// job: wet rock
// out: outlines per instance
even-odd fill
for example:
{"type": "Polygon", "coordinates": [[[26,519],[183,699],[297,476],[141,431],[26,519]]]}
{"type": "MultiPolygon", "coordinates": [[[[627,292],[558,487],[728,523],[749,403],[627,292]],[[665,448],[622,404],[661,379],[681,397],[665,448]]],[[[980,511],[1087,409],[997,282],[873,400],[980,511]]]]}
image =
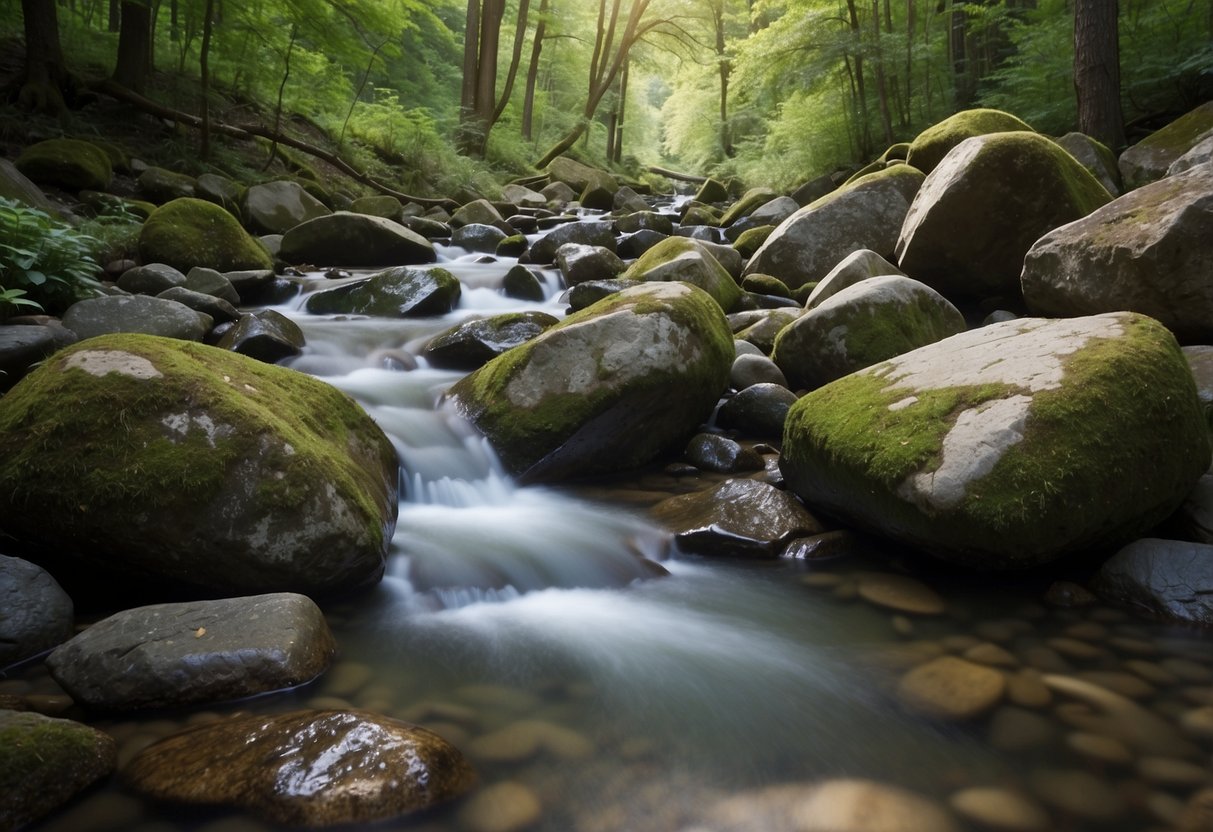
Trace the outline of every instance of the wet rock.
{"type": "Polygon", "coordinates": [[[943,656],[913,669],[901,678],[897,686],[897,697],[910,709],[937,719],[956,721],[972,719],[992,710],[1002,698],[1006,687],[1005,678],[996,670],[949,656],[943,656]]]}
{"type": "Polygon", "coordinates": [[[788,483],[806,502],[861,529],[878,532],[946,559],[982,569],[1018,568],[1050,562],[1076,551],[1103,545],[1118,545],[1170,515],[1209,466],[1208,432],[1190,373],[1169,332],[1149,318],[1128,313],[1063,320],[1023,319],[971,330],[847,376],[802,397],[789,411],[780,466],[788,483]]]}
{"type": "Polygon", "coordinates": [[[554,316],[542,312],[528,311],[519,313],[507,313],[486,318],[466,321],[436,336],[427,343],[421,354],[432,366],[444,369],[474,370],[510,349],[531,340],[559,322],[554,316]]]}
{"type": "Polygon", "coordinates": [[[985,829],[998,830],[1002,832],[1047,832],[1052,828],[1049,815],[1037,802],[1019,792],[997,787],[973,787],[955,793],[949,799],[949,805],[957,814],[985,829]]]}
{"type": "Polygon", "coordinates": [[[1036,238],[1017,269],[1025,300],[1032,313],[1050,317],[1075,316],[1122,310],[1139,312],[1157,319],[1173,331],[1181,343],[1206,344],[1213,341],[1213,287],[1207,277],[1213,266],[1213,240],[1207,232],[1207,218],[1213,211],[1213,166],[1205,165],[1130,192],[1077,221],[1036,238]]]}
{"type": "Polygon", "coordinates": [[[78,703],[101,710],[121,711],[231,700],[310,682],[328,667],[337,648],[320,609],[306,596],[284,593],[250,597],[154,605],[123,611],[96,623],[55,650],[46,661],[55,679],[78,703]]]}
{"type": "Polygon", "coordinates": [[[1055,692],[1088,705],[1094,712],[1082,721],[1085,730],[1119,739],[1141,753],[1185,757],[1192,753],[1193,747],[1183,739],[1169,722],[1127,698],[1087,681],[1057,674],[1043,676],[1044,683],[1055,692]]]}
{"type": "Polygon", "coordinates": [[[219,348],[241,354],[269,364],[302,354],[305,343],[303,332],[295,322],[275,310],[267,309],[252,313],[240,315],[235,325],[220,338],[217,344],[219,348]]]}
{"type": "Polygon", "coordinates": [[[502,215],[492,203],[485,199],[478,199],[465,204],[455,211],[450,220],[451,228],[458,230],[467,226],[476,225],[495,227],[504,222],[502,215]]]}
{"type": "Polygon", "coordinates": [[[199,312],[177,301],[140,295],[118,295],[93,298],[77,302],[67,309],[63,317],[63,324],[83,340],[102,335],[117,333],[137,333],[190,341],[201,341],[214,324],[212,317],[199,312]]]}
{"type": "Polygon", "coordinates": [[[728,227],[779,196],[773,190],[763,187],[756,187],[748,190],[737,200],[720,216],[719,225],[723,227],[728,227]]]}
{"type": "Polygon", "coordinates": [[[525,253],[529,246],[529,242],[524,234],[518,233],[501,239],[496,246],[494,252],[495,256],[499,258],[519,257],[525,253]]]}
{"type": "Polygon", "coordinates": [[[1127,808],[1124,800],[1114,786],[1086,771],[1070,769],[1037,769],[1032,772],[1029,779],[1032,790],[1038,798],[1058,811],[1090,821],[1109,822],[1121,816],[1127,808]]]}
{"type": "Polygon", "coordinates": [[[1126,190],[1137,188],[1163,178],[1172,164],[1187,152],[1213,128],[1213,103],[1206,102],[1125,150],[1117,160],[1126,190]]]}
{"type": "MultiPolygon", "coordinates": [[[[865,544],[852,531],[841,529],[821,533],[794,540],[787,546],[782,554],[783,557],[808,560],[824,560],[861,554],[865,551],[865,544]]],[[[837,577],[830,575],[831,579],[837,577]]]]}
{"type": "Polygon", "coordinates": [[[49,718],[35,713],[0,710],[0,795],[0,829],[17,829],[54,811],[87,786],[113,772],[116,762],[116,748],[112,738],[90,727],[66,720],[49,718]]]}
{"type": "Polygon", "coordinates": [[[461,285],[455,276],[443,268],[417,269],[400,266],[379,272],[366,279],[314,294],[306,302],[305,309],[312,314],[358,314],[387,317],[415,317],[447,314],[457,306],[461,293],[461,285]]]}
{"type": "Polygon", "coordinates": [[[1213,627],[1213,545],[1146,538],[1128,544],[1103,565],[1093,579],[1093,586],[1104,599],[1146,611],[1159,618],[1213,627]]]}
{"type": "Polygon", "coordinates": [[[542,816],[542,805],[533,791],[524,784],[512,781],[503,781],[481,789],[470,798],[459,811],[458,815],[461,828],[470,832],[518,832],[536,825],[542,816]]]}
{"type": "MultiPolygon", "coordinates": [[[[89,575],[88,568],[104,570],[110,588],[119,574],[232,594],[288,589],[317,594],[364,586],[380,579],[396,515],[397,462],[394,447],[357,404],[330,386],[309,377],[206,346],[142,335],[118,335],[94,339],[57,354],[0,400],[0,508],[8,535],[40,544],[38,558],[71,561],[59,578],[89,575]]],[[[96,590],[96,584],[80,577],[82,588],[96,590]]]]}
{"type": "Polygon", "coordinates": [[[792,539],[823,532],[821,524],[793,496],[768,484],[746,479],[731,479],[709,490],[669,498],[656,505],[651,512],[652,516],[675,534],[676,543],[681,551],[705,556],[751,558],[774,558],[779,556],[792,539]]]}
{"type": "Polygon", "coordinates": [[[117,282],[118,288],[133,294],[158,295],[167,289],[184,286],[186,275],[174,267],[160,263],[150,263],[131,268],[123,272],[117,282]]]}
{"type": "Polygon", "coordinates": [[[182,284],[185,289],[220,298],[233,305],[241,303],[241,299],[239,294],[226,276],[216,270],[202,267],[194,267],[186,274],[186,281],[182,284]]]}
{"type": "Polygon", "coordinates": [[[721,407],[716,418],[722,428],[739,430],[744,436],[763,439],[781,439],[788,411],[796,400],[796,396],[783,385],[770,383],[756,383],[746,387],[730,398],[721,407]]]}
{"type": "Polygon", "coordinates": [[[599,246],[591,246],[573,243],[561,245],[556,254],[556,262],[564,277],[566,286],[573,286],[589,281],[610,280],[620,275],[626,268],[623,262],[612,250],[599,246]]]}
{"type": "Polygon", "coordinates": [[[235,806],[252,813],[267,822],[315,827],[374,822],[415,812],[457,797],[473,786],[476,775],[457,749],[430,731],[388,718],[357,711],[298,711],[276,716],[237,717],[190,729],[146,748],[124,769],[124,778],[137,793],[149,798],[196,805],[235,806]]]}
{"type": "Polygon", "coordinates": [[[186,273],[195,266],[212,268],[222,272],[245,269],[270,269],[273,265],[270,255],[261,243],[245,231],[234,217],[222,208],[204,200],[183,198],[174,200],[156,209],[144,223],[140,231],[138,246],[140,258],[144,263],[163,263],[186,273]]]}
{"type": "Polygon", "coordinates": [[[638,258],[662,241],[671,236],[654,230],[642,230],[629,234],[623,235],[619,240],[617,246],[617,252],[623,259],[633,259],[638,258]]]}
{"type": "Polygon", "coordinates": [[[757,384],[769,383],[787,388],[787,381],[783,373],[775,362],[765,356],[753,355],[740,355],[734,360],[730,373],[730,386],[734,389],[740,391],[757,384]]]}
{"type": "Polygon", "coordinates": [[[243,197],[243,212],[251,230],[258,234],[284,234],[296,226],[309,220],[330,215],[331,211],[297,182],[285,180],[252,185],[248,188],[243,197]]]}
{"type": "Polygon", "coordinates": [[[1007,752],[1020,752],[1049,746],[1058,736],[1058,727],[1055,722],[1035,712],[1018,707],[1002,706],[995,712],[990,722],[989,735],[990,744],[996,749],[1007,752]]]}
{"type": "Polygon", "coordinates": [[[74,609],[72,601],[50,574],[35,564],[19,559],[0,555],[0,669],[38,654],[67,640],[73,635],[74,609]]]}
{"type": "Polygon", "coordinates": [[[692,438],[684,453],[685,459],[699,469],[721,473],[738,473],[749,471],[762,470],[765,464],[759,454],[753,450],[745,447],[736,441],[718,434],[702,433],[692,438]]]}
{"type": "Polygon", "coordinates": [[[500,243],[507,238],[507,234],[496,226],[480,223],[470,223],[455,227],[451,237],[451,245],[461,247],[471,252],[495,253],[500,243]]]}
{"type": "Polygon", "coordinates": [[[616,242],[611,223],[602,221],[576,222],[559,226],[535,242],[529,250],[529,255],[533,263],[542,264],[554,263],[557,250],[563,245],[571,243],[603,247],[611,251],[616,251],[616,242]]]}
{"type": "Polygon", "coordinates": [[[284,234],[279,255],[287,263],[307,263],[369,268],[433,263],[437,259],[433,246],[426,238],[404,226],[382,218],[346,212],[338,212],[331,215],[312,219],[292,228],[284,234]]]}
{"type": "Polygon", "coordinates": [[[159,299],[173,301],[210,317],[216,325],[236,320],[240,315],[239,311],[229,302],[219,297],[186,288],[182,286],[167,289],[155,296],[159,299]]]}
{"type": "Polygon", "coordinates": [[[545,296],[543,285],[540,279],[534,272],[522,265],[516,265],[509,270],[503,280],[503,291],[506,296],[520,300],[535,301],[543,301],[545,296]]]}
{"type": "Polygon", "coordinates": [[[942,614],[946,609],[946,605],[942,597],[927,585],[916,579],[903,575],[879,572],[859,572],[857,576],[859,597],[877,606],[905,613],[930,616],[942,614]]]}
{"type": "Polygon", "coordinates": [[[569,305],[569,311],[574,312],[587,308],[611,295],[626,289],[642,285],[638,281],[615,279],[616,280],[592,281],[584,282],[570,288],[565,297],[569,305]]]}
{"type": "Polygon", "coordinates": [[[724,800],[709,809],[705,819],[716,832],[860,832],[958,832],[959,826],[945,808],[915,793],[898,787],[862,779],[836,779],[812,783],[771,786],[742,793],[724,800]]]}
{"type": "Polygon", "coordinates": [[[635,466],[649,460],[683,438],[710,414],[725,386],[734,351],[727,322],[712,298],[700,289],[681,283],[662,283],[626,289],[572,315],[533,340],[498,357],[456,384],[447,395],[454,406],[487,436],[509,471],[533,479],[555,479],[574,472],[580,475],[635,466]],[[668,396],[672,385],[680,391],[676,400],[668,396]]]}
{"type": "Polygon", "coordinates": [[[590,741],[575,731],[548,721],[533,719],[515,721],[502,728],[477,738],[468,745],[468,755],[479,761],[497,763],[513,763],[525,761],[542,753],[549,754],[558,759],[584,759],[592,755],[594,747],[590,741]]]}
{"type": "Polygon", "coordinates": [[[1096,763],[1118,766],[1126,766],[1133,761],[1133,755],[1129,748],[1120,740],[1110,737],[1082,732],[1072,732],[1066,736],[1065,742],[1068,748],[1083,757],[1096,763]]]}
{"type": "Polygon", "coordinates": [[[57,327],[37,325],[10,325],[0,326],[0,391],[6,390],[26,375],[32,367],[52,354],[57,350],[77,341],[77,336],[62,326],[57,327]]]}

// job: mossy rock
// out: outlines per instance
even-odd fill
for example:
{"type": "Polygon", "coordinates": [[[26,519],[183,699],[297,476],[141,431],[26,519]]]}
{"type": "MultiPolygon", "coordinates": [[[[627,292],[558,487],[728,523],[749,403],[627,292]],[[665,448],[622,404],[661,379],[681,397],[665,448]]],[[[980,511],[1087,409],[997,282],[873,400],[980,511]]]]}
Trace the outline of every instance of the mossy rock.
{"type": "Polygon", "coordinates": [[[138,191],[148,200],[157,204],[163,204],[181,198],[192,198],[196,196],[196,181],[193,177],[158,167],[149,167],[140,174],[137,180],[138,191]]]}
{"type": "Polygon", "coordinates": [[[966,140],[956,147],[926,180],[909,210],[896,245],[899,268],[910,276],[925,283],[950,298],[999,299],[1018,307],[1020,300],[1020,275],[1027,250],[1046,232],[1083,217],[1111,200],[1111,195],[1082,165],[1050,139],[1037,133],[1013,132],[982,135],[966,140]]]}
{"type": "Polygon", "coordinates": [[[1056,139],[1057,143],[1077,160],[1081,164],[1115,197],[1122,193],[1122,182],[1115,154],[1105,145],[1097,140],[1080,132],[1070,132],[1056,139]]]}
{"type": "Polygon", "coordinates": [[[364,268],[422,264],[436,261],[437,256],[432,244],[418,233],[388,219],[347,212],[338,212],[315,218],[295,226],[284,234],[279,255],[285,262],[364,268]]]}
{"type": "Polygon", "coordinates": [[[708,178],[701,185],[694,197],[694,200],[703,203],[718,203],[726,201],[729,197],[729,192],[727,186],[714,178],[708,178]]]}
{"type": "Polygon", "coordinates": [[[75,139],[49,139],[26,148],[14,163],[21,173],[40,185],[51,185],[74,191],[86,189],[104,190],[109,186],[113,173],[110,157],[104,150],[87,141],[75,139]]]}
{"type": "Polygon", "coordinates": [[[1126,189],[1133,189],[1165,177],[1170,166],[1213,130],[1213,102],[1206,102],[1127,149],[1119,156],[1118,165],[1126,189]]]}
{"type": "Polygon", "coordinates": [[[909,142],[902,142],[891,145],[877,160],[886,163],[898,161],[907,161],[911,146],[909,142]]]}
{"type": "Polygon", "coordinates": [[[352,202],[350,208],[352,212],[376,216],[399,222],[403,217],[403,205],[397,197],[384,194],[359,197],[352,202]]]}
{"type": "Polygon", "coordinates": [[[34,713],[0,710],[0,793],[5,797],[0,802],[0,829],[10,830],[17,829],[56,810],[78,792],[114,771],[117,758],[115,742],[111,737],[87,726],[67,720],[51,718],[34,713]]]}
{"type": "Polygon", "coordinates": [[[772,357],[793,388],[816,388],[853,372],[962,332],[967,328],[962,314],[938,293],[921,283],[902,276],[886,275],[863,280],[835,294],[800,317],[782,331],[775,340],[772,357]]]}
{"type": "Polygon", "coordinates": [[[524,311],[496,315],[486,318],[466,321],[439,334],[426,343],[422,355],[432,367],[469,371],[474,370],[507,351],[536,337],[560,321],[553,316],[540,311],[524,311]]]}
{"type": "Polygon", "coordinates": [[[696,241],[685,237],[670,237],[660,242],[647,251],[620,276],[625,280],[638,280],[643,282],[668,281],[681,281],[694,285],[707,292],[725,312],[732,311],[740,301],[741,290],[737,283],[708,249],[696,241]]]}
{"type": "Polygon", "coordinates": [[[647,463],[662,452],[680,446],[711,413],[727,383],[734,352],[731,330],[717,303],[705,292],[684,282],[641,285],[613,294],[569,317],[540,336],[497,357],[456,384],[449,392],[451,404],[485,434],[510,472],[528,480],[553,480],[632,468],[647,463]]]}
{"type": "Polygon", "coordinates": [[[415,317],[448,314],[458,305],[461,289],[460,281],[445,269],[437,268],[423,270],[404,267],[397,267],[380,272],[363,281],[349,283],[343,286],[312,295],[306,303],[306,311],[316,314],[356,314],[385,317],[415,317]]]}
{"type": "Polygon", "coordinates": [[[769,275],[757,274],[752,274],[745,277],[742,282],[741,287],[744,291],[776,297],[791,298],[791,290],[779,279],[769,275]]]}
{"type": "Polygon", "coordinates": [[[1210,463],[1208,430],[1192,376],[1173,336],[1155,320],[1131,312],[1062,320],[1017,319],[972,330],[852,374],[804,396],[791,408],[785,429],[781,468],[789,486],[813,507],[860,529],[871,531],[974,569],[1012,569],[1038,566],[1084,550],[1118,545],[1154,526],[1178,507],[1210,463]]]}
{"type": "Polygon", "coordinates": [[[719,220],[719,226],[728,227],[738,220],[748,215],[758,208],[780,195],[766,187],[758,187],[749,190],[726,210],[719,220]]]}
{"type": "Polygon", "coordinates": [[[241,209],[242,214],[251,230],[259,234],[283,234],[298,225],[314,218],[326,216],[331,213],[324,203],[306,190],[301,183],[289,180],[279,180],[251,186],[244,192],[241,209]]]}
{"type": "Polygon", "coordinates": [[[775,225],[765,225],[748,229],[739,236],[733,245],[734,249],[744,258],[752,257],[753,255],[776,229],[775,225]]]}
{"type": "Polygon", "coordinates": [[[589,186],[600,187],[613,193],[618,190],[619,185],[615,177],[606,171],[586,165],[566,156],[559,156],[548,165],[546,170],[553,182],[563,182],[579,195],[589,186]]]}
{"type": "Polygon", "coordinates": [[[966,139],[987,134],[1018,131],[1035,132],[1030,125],[1013,115],[999,110],[979,108],[959,112],[924,130],[911,142],[906,161],[926,174],[931,173],[943,158],[956,146],[966,139]]]}
{"type": "Polygon", "coordinates": [[[195,195],[199,198],[215,203],[239,218],[240,214],[240,207],[245,191],[244,186],[227,177],[211,173],[206,173],[199,175],[195,183],[195,195]]]}
{"type": "Polygon", "coordinates": [[[234,217],[220,206],[195,198],[180,198],[172,201],[155,210],[144,224],[139,236],[139,254],[144,263],[164,263],[186,273],[196,266],[211,268],[221,272],[273,268],[273,263],[269,254],[259,242],[245,231],[234,217]]]}
{"type": "Polygon", "coordinates": [[[720,225],[719,213],[710,206],[690,206],[683,214],[680,220],[680,225],[684,227],[702,226],[709,227],[716,227],[720,225]]]}
{"type": "Polygon", "coordinates": [[[902,271],[876,252],[866,249],[860,249],[843,258],[828,274],[815,284],[805,300],[805,306],[811,308],[818,305],[831,296],[863,280],[884,275],[905,275],[902,271]]]}
{"type": "Polygon", "coordinates": [[[79,201],[101,215],[127,213],[142,220],[146,220],[156,208],[155,204],[147,201],[127,198],[99,191],[83,190],[78,193],[79,201]]]}
{"type": "Polygon", "coordinates": [[[144,335],[111,335],[90,339],[56,355],[0,399],[0,512],[3,532],[30,548],[29,558],[55,571],[68,561],[72,578],[81,567],[105,574],[107,587],[119,574],[200,593],[244,593],[289,590],[315,595],[366,586],[380,579],[396,515],[397,462],[393,445],[350,397],[313,378],[208,346],[144,335]]]}

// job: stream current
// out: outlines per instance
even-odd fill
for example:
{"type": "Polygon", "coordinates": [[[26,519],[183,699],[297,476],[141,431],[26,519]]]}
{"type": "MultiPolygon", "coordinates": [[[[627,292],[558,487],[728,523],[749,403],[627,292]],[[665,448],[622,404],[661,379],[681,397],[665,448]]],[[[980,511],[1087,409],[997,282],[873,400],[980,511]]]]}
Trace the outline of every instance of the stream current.
{"type": "MultiPolygon", "coordinates": [[[[295,691],[198,712],[144,715],[93,723],[119,740],[120,765],[152,741],[199,721],[235,711],[276,712],[305,707],[360,707],[424,725],[449,738],[473,761],[484,785],[515,783],[539,804],[534,830],[671,832],[710,829],[714,802],[762,786],[853,776],[907,788],[942,803],[961,788],[992,785],[1029,796],[1047,811],[1049,830],[1167,829],[1200,783],[1146,777],[1135,749],[1127,760],[1103,759],[1072,739],[1095,706],[1056,696],[1034,709],[1005,703],[991,716],[959,725],[932,721],[905,710],[893,692],[899,675],[922,658],[995,643],[1011,656],[1008,674],[1072,673],[1118,686],[1138,704],[1173,721],[1195,707],[1213,705],[1213,652],[1198,633],[1148,623],[1102,606],[1060,610],[1040,603],[1046,584],[922,575],[948,602],[945,616],[912,619],[855,598],[855,573],[916,567],[908,553],[877,545],[864,560],[737,562],[681,557],[643,510],[664,496],[707,488],[720,476],[675,476],[657,468],[606,481],[560,487],[517,486],[503,473],[486,443],[438,403],[460,374],[422,366],[409,372],[387,368],[401,351],[417,356],[429,338],[467,318],[532,308],[563,316],[559,272],[543,270],[547,300],[532,304],[504,297],[500,283],[513,262],[439,246],[439,264],[461,279],[460,308],[444,317],[396,320],[310,315],[301,310],[309,293],[338,283],[313,274],[301,279],[304,294],[276,308],[303,327],[308,349],[289,365],[327,381],[356,398],[395,443],[402,465],[400,514],[384,581],[366,596],[325,609],[342,652],[336,665],[318,681],[295,691]],[[638,555],[659,561],[670,575],[649,580],[638,555]]],[[[87,794],[39,830],[258,830],[266,827],[242,815],[145,805],[113,785],[87,794]]],[[[483,829],[457,805],[373,827],[433,831],[483,829]]],[[[56,691],[36,666],[0,688],[27,693],[56,691]]],[[[1208,742],[1190,763],[1213,785],[1208,742]]]]}

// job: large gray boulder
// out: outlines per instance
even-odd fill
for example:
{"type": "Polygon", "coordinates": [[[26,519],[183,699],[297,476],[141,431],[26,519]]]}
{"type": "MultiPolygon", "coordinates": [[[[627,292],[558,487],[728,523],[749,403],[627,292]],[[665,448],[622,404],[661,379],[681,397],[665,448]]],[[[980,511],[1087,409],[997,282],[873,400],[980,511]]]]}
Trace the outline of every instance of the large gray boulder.
{"type": "Polygon", "coordinates": [[[133,576],[203,592],[243,594],[287,590],[316,594],[365,586],[380,579],[396,516],[397,460],[392,444],[359,406],[344,394],[310,377],[207,346],[142,335],[117,335],[91,339],[57,354],[0,399],[0,531],[36,548],[29,557],[63,559],[107,574],[133,576]]]}
{"type": "Polygon", "coordinates": [[[470,789],[477,780],[473,769],[456,748],[432,731],[364,711],[298,711],[272,716],[242,716],[198,726],[155,743],[138,754],[124,770],[124,777],[137,794],[158,800],[205,806],[236,806],[272,824],[309,827],[366,824],[411,813],[454,798],[470,789]]]}
{"type": "Polygon", "coordinates": [[[550,162],[546,169],[553,182],[562,182],[579,194],[589,187],[603,189],[613,194],[618,188],[618,183],[613,175],[600,169],[589,166],[565,156],[560,156],[550,162]]]}
{"type": "Polygon", "coordinates": [[[781,279],[791,290],[821,280],[841,260],[858,249],[870,249],[884,256],[891,256],[911,202],[923,181],[923,174],[908,165],[895,165],[887,169],[864,176],[797,211],[777,227],[746,265],[745,274],[768,274],[781,279]]]}
{"type": "Polygon", "coordinates": [[[330,209],[306,191],[299,183],[287,179],[250,186],[245,193],[242,207],[246,222],[253,232],[259,234],[284,234],[292,228],[306,221],[331,214],[330,209]]]}
{"type": "Polygon", "coordinates": [[[849,254],[835,265],[824,278],[819,281],[805,301],[806,308],[812,308],[820,304],[833,295],[863,280],[884,275],[904,275],[903,272],[885,258],[873,251],[865,249],[860,249],[849,254]]]}
{"type": "Polygon", "coordinates": [[[552,480],[567,476],[626,469],[645,463],[664,450],[681,443],[709,415],[726,385],[734,351],[730,329],[718,305],[706,292],[684,283],[660,283],[626,289],[574,314],[531,341],[500,356],[454,385],[449,394],[451,404],[486,435],[509,471],[532,480],[552,480]]]}
{"type": "Polygon", "coordinates": [[[815,388],[853,372],[964,331],[966,326],[963,316],[951,303],[925,284],[897,275],[884,275],[863,280],[831,296],[782,330],[775,341],[772,357],[794,388],[815,388]]]}
{"type": "Polygon", "coordinates": [[[337,212],[331,215],[314,218],[295,226],[284,234],[278,253],[285,262],[368,268],[429,263],[437,260],[433,245],[419,234],[389,219],[348,212],[337,212]]]}
{"type": "Polygon", "coordinates": [[[1109,148],[1097,140],[1081,132],[1070,132],[1056,139],[1057,143],[1069,153],[1093,175],[1113,197],[1120,195],[1123,189],[1116,157],[1109,148]]]}
{"type": "Polygon", "coordinates": [[[1019,280],[1025,253],[1043,233],[1085,216],[1111,199],[1111,195],[1082,165],[1050,139],[1035,133],[1014,132],[985,135],[968,139],[954,147],[927,178],[909,210],[895,248],[899,266],[906,274],[931,286],[950,299],[1002,299],[1016,303],[1020,295],[1019,280]]]}
{"type": "Polygon", "coordinates": [[[679,281],[694,285],[710,294],[725,312],[731,311],[737,306],[742,294],[739,285],[703,243],[684,237],[670,237],[660,242],[642,255],[621,275],[622,279],[646,282],[660,282],[679,281]]]}
{"type": "Polygon", "coordinates": [[[1086,315],[1126,309],[1155,317],[1171,329],[1182,343],[1197,344],[1213,342],[1213,204],[1213,165],[1202,165],[1125,194],[1082,219],[1045,234],[1030,247],[1024,260],[1021,279],[1024,298],[1033,313],[1053,317],[1086,315]]]}
{"type": "Polygon", "coordinates": [[[554,263],[557,251],[564,245],[571,243],[603,247],[613,252],[616,250],[616,241],[611,222],[602,221],[567,223],[557,227],[536,241],[529,250],[529,257],[533,263],[541,264],[554,263]]]}
{"type": "Polygon", "coordinates": [[[1213,128],[1213,102],[1205,102],[1183,116],[1151,134],[1123,152],[1117,160],[1126,190],[1143,186],[1166,176],[1171,165],[1206,137],[1213,128]]]}
{"type": "Polygon", "coordinates": [[[780,466],[790,487],[811,507],[966,566],[1007,570],[1046,563],[1082,549],[1121,544],[1171,514],[1210,465],[1209,434],[1190,370],[1170,333],[1154,320],[1128,312],[1065,320],[1023,319],[993,324],[952,337],[843,378],[805,396],[789,411],[780,466]]]}
{"type": "Polygon", "coordinates": [[[83,339],[114,333],[136,333],[192,341],[201,341],[215,323],[211,316],[197,311],[177,301],[142,295],[116,295],[92,298],[75,303],[64,312],[63,325],[83,339]]]}
{"type": "Polygon", "coordinates": [[[1144,610],[1161,619],[1213,627],[1213,545],[1183,541],[1146,538],[1132,542],[1103,564],[1093,580],[1093,587],[1105,600],[1128,605],[1137,610],[1144,610]]]}
{"type": "Polygon", "coordinates": [[[35,564],[19,559],[0,555],[0,669],[38,654],[64,642],[72,636],[74,623],[72,601],[50,574],[35,564]]]}
{"type": "Polygon", "coordinates": [[[351,282],[339,287],[314,294],[306,301],[306,311],[316,314],[357,314],[386,317],[412,317],[447,314],[457,306],[461,295],[461,286],[457,278],[443,268],[421,269],[398,267],[384,270],[363,281],[351,282]]]}
{"type": "Polygon", "coordinates": [[[232,700],[303,684],[319,676],[330,664],[337,647],[320,609],[307,597],[289,592],[257,596],[153,605],[125,610],[96,623],[53,651],[46,661],[53,677],[77,703],[99,710],[123,711],[232,700]]]}

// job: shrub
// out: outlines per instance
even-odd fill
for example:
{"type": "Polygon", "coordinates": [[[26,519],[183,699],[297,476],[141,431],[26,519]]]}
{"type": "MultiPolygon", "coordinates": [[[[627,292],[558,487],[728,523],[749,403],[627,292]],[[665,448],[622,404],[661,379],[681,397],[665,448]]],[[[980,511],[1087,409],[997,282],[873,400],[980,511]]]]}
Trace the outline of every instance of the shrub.
{"type": "Polygon", "coordinates": [[[16,201],[0,198],[0,255],[0,287],[4,287],[8,305],[29,306],[32,302],[53,314],[60,313],[77,300],[95,295],[100,287],[97,276],[101,270],[93,254],[98,241],[43,212],[16,201]]]}

